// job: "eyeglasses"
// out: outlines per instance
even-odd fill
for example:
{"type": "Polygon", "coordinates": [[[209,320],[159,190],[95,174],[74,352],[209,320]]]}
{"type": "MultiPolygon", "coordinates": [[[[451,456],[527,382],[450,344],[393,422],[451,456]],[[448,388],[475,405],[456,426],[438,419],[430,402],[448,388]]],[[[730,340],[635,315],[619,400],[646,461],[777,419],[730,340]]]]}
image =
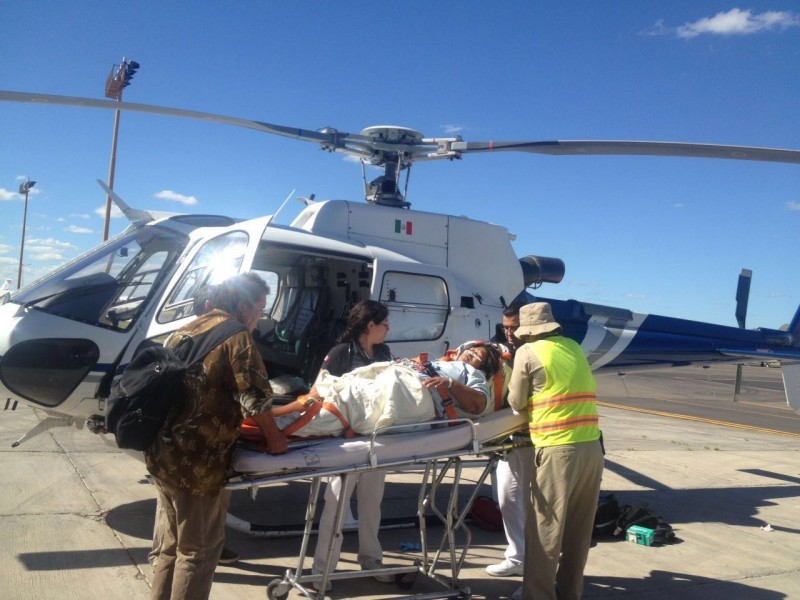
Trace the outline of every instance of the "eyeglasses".
{"type": "Polygon", "coordinates": [[[515,325],[517,326],[504,326],[501,328],[505,331],[515,332],[519,327],[519,325],[515,325]]]}
{"type": "Polygon", "coordinates": [[[389,322],[388,321],[384,321],[382,322],[377,325],[382,326],[383,326],[387,328],[388,330],[389,326],[389,322]]]}

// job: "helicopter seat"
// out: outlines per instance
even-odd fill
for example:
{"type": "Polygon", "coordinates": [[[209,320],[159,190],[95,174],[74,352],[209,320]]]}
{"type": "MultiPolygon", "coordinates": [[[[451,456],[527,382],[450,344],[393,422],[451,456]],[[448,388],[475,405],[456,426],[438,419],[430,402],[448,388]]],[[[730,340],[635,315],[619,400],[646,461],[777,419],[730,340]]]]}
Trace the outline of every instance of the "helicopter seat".
{"type": "Polygon", "coordinates": [[[302,376],[306,379],[315,377],[316,373],[305,373],[309,366],[320,336],[330,312],[330,292],[326,286],[306,287],[287,287],[282,287],[281,294],[276,303],[275,314],[280,315],[271,334],[264,341],[260,348],[265,361],[275,364],[285,371],[302,376]]]}

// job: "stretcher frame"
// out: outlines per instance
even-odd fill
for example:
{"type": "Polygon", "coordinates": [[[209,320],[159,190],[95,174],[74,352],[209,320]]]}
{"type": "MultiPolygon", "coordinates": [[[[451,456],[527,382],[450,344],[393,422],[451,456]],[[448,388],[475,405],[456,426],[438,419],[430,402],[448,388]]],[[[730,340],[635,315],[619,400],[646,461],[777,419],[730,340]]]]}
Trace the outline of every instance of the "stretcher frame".
{"type": "MultiPolygon", "coordinates": [[[[529,441],[512,440],[511,435],[523,427],[505,432],[491,440],[480,440],[475,422],[469,419],[454,419],[447,422],[448,426],[469,428],[469,443],[459,448],[380,461],[376,449],[379,441],[391,440],[391,434],[431,424],[392,426],[379,429],[369,436],[369,462],[319,469],[299,469],[293,472],[263,473],[240,473],[228,481],[226,488],[230,490],[249,490],[253,498],[261,487],[287,482],[308,481],[310,486],[301,543],[296,568],[286,570],[284,577],[270,582],[266,589],[269,600],[284,600],[292,588],[311,598],[323,598],[326,592],[313,589],[310,584],[316,584],[317,589],[324,591],[328,582],[382,575],[393,575],[400,590],[410,589],[419,574],[445,587],[441,593],[396,597],[429,600],[444,598],[472,599],[469,587],[460,587],[458,577],[470,546],[472,535],[465,521],[473,503],[488,475],[493,471],[498,460],[511,450],[529,445],[529,441]],[[419,529],[421,557],[408,566],[386,567],[374,570],[331,572],[331,561],[335,541],[342,536],[349,508],[349,496],[341,493],[337,506],[333,534],[327,551],[325,572],[318,574],[303,574],[311,537],[314,533],[314,520],[323,478],[338,476],[348,479],[366,471],[401,469],[423,464],[422,479],[417,501],[417,516],[419,529]],[[459,507],[459,494],[464,460],[477,458],[486,461],[466,502],[459,507]],[[428,529],[428,516],[445,529],[436,546],[432,547],[428,529]],[[437,500],[444,483],[449,481],[450,489],[440,507],[437,500]]],[[[434,430],[427,435],[437,435],[434,430]]]]}

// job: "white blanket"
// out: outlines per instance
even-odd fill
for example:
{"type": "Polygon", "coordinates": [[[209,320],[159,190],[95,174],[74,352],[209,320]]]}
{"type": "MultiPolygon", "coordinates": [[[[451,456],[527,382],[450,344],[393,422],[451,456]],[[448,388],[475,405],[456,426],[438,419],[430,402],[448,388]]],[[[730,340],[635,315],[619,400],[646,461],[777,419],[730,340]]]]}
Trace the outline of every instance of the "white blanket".
{"type": "MultiPolygon", "coordinates": [[[[320,372],[315,385],[324,402],[334,404],[355,433],[363,435],[370,434],[380,427],[419,423],[436,419],[434,402],[428,389],[423,385],[419,373],[403,365],[390,362],[380,362],[356,369],[337,378],[324,370],[320,372]]],[[[302,437],[315,436],[337,436],[342,434],[344,426],[336,415],[323,408],[319,414],[293,435],[302,437]]],[[[278,425],[282,430],[297,418],[290,416],[277,418],[278,425]]]]}

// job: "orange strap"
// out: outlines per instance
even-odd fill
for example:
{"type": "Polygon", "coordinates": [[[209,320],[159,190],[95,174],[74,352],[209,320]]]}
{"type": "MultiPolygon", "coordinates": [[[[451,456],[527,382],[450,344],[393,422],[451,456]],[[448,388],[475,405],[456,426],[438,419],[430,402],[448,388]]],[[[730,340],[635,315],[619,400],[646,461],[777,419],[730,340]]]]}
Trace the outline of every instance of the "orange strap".
{"type": "MultiPolygon", "coordinates": [[[[446,387],[442,385],[437,387],[437,391],[442,399],[442,404],[444,415],[449,419],[455,419],[459,417],[456,412],[453,404],[453,400],[451,399],[446,387]]],[[[448,379],[452,382],[452,377],[448,379]]]]}
{"type": "Polygon", "coordinates": [[[499,411],[502,407],[503,398],[502,397],[502,393],[504,380],[503,373],[503,366],[501,365],[499,370],[495,374],[493,378],[493,382],[494,406],[494,411],[499,411]]]}
{"type": "MultiPolygon", "coordinates": [[[[344,429],[343,436],[347,438],[352,438],[355,434],[350,425],[335,405],[327,402],[314,401],[306,404],[307,408],[298,419],[281,431],[287,436],[291,436],[306,425],[324,408],[339,419],[344,429]]],[[[260,441],[264,439],[260,429],[252,418],[248,418],[243,421],[240,433],[241,438],[252,441],[260,441]]]]}
{"type": "Polygon", "coordinates": [[[316,401],[307,406],[308,408],[299,418],[284,429],[283,433],[288,436],[293,434],[303,427],[307,425],[323,408],[338,418],[344,428],[343,435],[346,438],[350,438],[355,435],[349,424],[335,405],[331,403],[316,401]]]}
{"type": "Polygon", "coordinates": [[[321,402],[312,402],[305,405],[306,409],[297,420],[293,422],[283,430],[284,435],[288,436],[291,435],[301,428],[308,424],[321,410],[323,403],[321,402]]]}
{"type": "Polygon", "coordinates": [[[340,421],[344,428],[343,436],[346,438],[352,438],[355,434],[350,425],[334,404],[326,402],[322,402],[321,405],[329,412],[335,415],[340,421]]]}
{"type": "Polygon", "coordinates": [[[450,349],[452,350],[447,350],[444,356],[439,359],[439,360],[443,361],[450,362],[454,361],[456,356],[456,350],[454,349],[450,349]]]}

